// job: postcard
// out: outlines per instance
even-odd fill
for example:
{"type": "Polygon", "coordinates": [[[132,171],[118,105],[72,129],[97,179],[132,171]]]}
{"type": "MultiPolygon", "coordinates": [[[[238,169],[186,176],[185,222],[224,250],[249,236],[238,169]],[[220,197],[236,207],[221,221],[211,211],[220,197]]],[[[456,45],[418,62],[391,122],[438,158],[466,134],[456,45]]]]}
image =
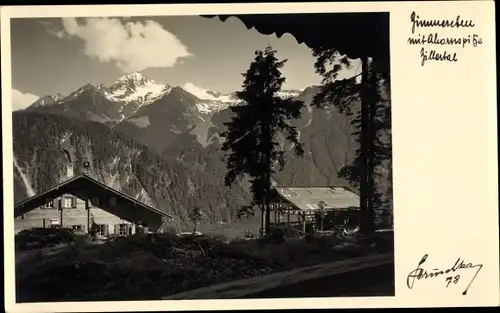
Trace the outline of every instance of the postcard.
{"type": "Polygon", "coordinates": [[[494,1],[434,1],[430,2],[373,2],[121,5],[27,6],[1,7],[3,184],[5,267],[6,312],[66,312],[336,308],[495,306],[500,305],[495,50],[494,1]]]}

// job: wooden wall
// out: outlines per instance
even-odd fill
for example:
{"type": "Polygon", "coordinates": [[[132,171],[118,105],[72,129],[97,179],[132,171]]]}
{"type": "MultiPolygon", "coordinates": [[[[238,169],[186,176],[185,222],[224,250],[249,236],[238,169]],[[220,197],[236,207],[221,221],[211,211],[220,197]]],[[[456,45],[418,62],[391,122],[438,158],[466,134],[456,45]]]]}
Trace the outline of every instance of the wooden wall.
{"type": "Polygon", "coordinates": [[[50,208],[42,207],[37,208],[28,212],[22,216],[15,218],[15,233],[35,227],[51,227],[51,220],[58,220],[62,228],[73,228],[73,226],[77,226],[81,227],[83,232],[88,233],[92,219],[98,224],[103,226],[106,230],[107,235],[118,234],[118,224],[129,224],[130,232],[135,233],[134,224],[141,221],[146,223],[149,230],[155,231],[159,229],[162,223],[162,218],[157,214],[143,208],[131,206],[129,202],[122,201],[115,197],[116,203],[114,206],[110,204],[110,199],[102,196],[96,201],[96,197],[91,197],[92,200],[88,201],[88,196],[81,192],[75,191],[74,195],[64,195],[58,198],[54,199],[54,207],[50,208]],[[69,197],[73,198],[71,206],[62,208],[62,198],[69,197]]]}

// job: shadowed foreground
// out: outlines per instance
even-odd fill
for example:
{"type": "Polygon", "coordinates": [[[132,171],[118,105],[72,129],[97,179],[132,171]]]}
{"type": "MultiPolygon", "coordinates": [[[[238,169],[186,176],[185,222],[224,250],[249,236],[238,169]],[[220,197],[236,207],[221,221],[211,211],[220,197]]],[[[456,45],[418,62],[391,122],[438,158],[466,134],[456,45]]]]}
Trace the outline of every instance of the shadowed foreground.
{"type": "Polygon", "coordinates": [[[360,296],[387,296],[394,295],[394,254],[382,254],[329,263],[273,274],[207,287],[162,298],[166,300],[195,299],[227,299],[260,298],[309,297],[337,297],[360,296]]]}
{"type": "Polygon", "coordinates": [[[393,295],[393,233],[379,234],[376,245],[371,248],[364,248],[357,244],[356,238],[329,236],[307,236],[300,238],[291,238],[280,244],[272,243],[268,239],[238,240],[227,242],[205,236],[177,236],[173,234],[161,234],[152,236],[136,235],[99,244],[93,244],[80,240],[69,239],[65,236],[65,242],[55,245],[44,242],[43,247],[31,241],[22,243],[19,237],[16,243],[16,302],[99,301],[159,300],[165,297],[182,298],[225,298],[282,297],[354,295],[393,295]],[[233,282],[240,287],[229,285],[233,294],[216,285],[233,282]],[[240,283],[247,278],[255,279],[240,283]]]}

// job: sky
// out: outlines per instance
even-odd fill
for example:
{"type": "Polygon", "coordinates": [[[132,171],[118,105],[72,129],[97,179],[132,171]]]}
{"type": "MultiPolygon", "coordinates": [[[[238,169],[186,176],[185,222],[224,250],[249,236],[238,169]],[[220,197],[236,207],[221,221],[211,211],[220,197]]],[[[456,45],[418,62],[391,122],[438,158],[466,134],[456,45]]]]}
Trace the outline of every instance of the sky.
{"type": "MultiPolygon", "coordinates": [[[[196,16],[161,16],[133,18],[128,17],[24,19],[11,19],[11,46],[13,110],[24,108],[34,102],[38,97],[60,93],[66,96],[86,83],[110,85],[123,75],[134,72],[139,72],[159,83],[218,91],[224,93],[240,90],[243,79],[241,74],[247,70],[254,57],[255,50],[262,50],[269,44],[278,51],[278,59],[288,59],[282,71],[287,80],[283,86],[284,89],[301,89],[321,83],[321,78],[314,70],[315,59],[310,49],[303,44],[299,45],[293,36],[286,34],[279,39],[274,35],[263,35],[254,30],[247,30],[243,23],[234,17],[225,22],[196,16]]],[[[339,78],[354,76],[354,66],[351,71],[342,74],[339,78]]]]}

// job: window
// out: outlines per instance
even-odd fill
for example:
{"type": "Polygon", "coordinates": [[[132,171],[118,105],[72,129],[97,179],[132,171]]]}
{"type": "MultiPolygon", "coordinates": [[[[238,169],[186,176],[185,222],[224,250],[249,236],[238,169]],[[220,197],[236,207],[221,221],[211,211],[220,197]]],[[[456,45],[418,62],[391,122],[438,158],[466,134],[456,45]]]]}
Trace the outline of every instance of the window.
{"type": "Polygon", "coordinates": [[[85,233],[85,226],[83,225],[72,225],[71,227],[73,231],[73,232],[78,233],[85,233]]]}
{"type": "Polygon", "coordinates": [[[97,236],[101,236],[103,237],[107,235],[106,232],[106,225],[98,224],[100,225],[96,225],[96,234],[97,236]]]}
{"type": "Polygon", "coordinates": [[[145,232],[144,227],[141,225],[136,225],[135,233],[138,234],[144,234],[145,232]]]}
{"type": "Polygon", "coordinates": [[[72,199],[68,197],[63,197],[62,202],[62,207],[65,208],[71,208],[72,204],[72,199]]]}
{"type": "Polygon", "coordinates": [[[51,219],[50,222],[50,228],[60,228],[61,224],[60,226],[60,222],[59,219],[51,219]]]}
{"type": "Polygon", "coordinates": [[[129,225],[127,224],[118,224],[118,235],[121,236],[128,236],[129,234],[129,225]]]}
{"type": "Polygon", "coordinates": [[[53,209],[54,207],[54,200],[48,199],[47,199],[45,204],[44,204],[43,208],[48,209],[53,209]]]}
{"type": "Polygon", "coordinates": [[[92,224],[91,227],[90,231],[91,235],[98,237],[104,237],[108,236],[108,225],[102,224],[92,224]]]}
{"type": "Polygon", "coordinates": [[[116,197],[110,197],[109,200],[109,206],[111,207],[115,207],[116,205],[116,197]]]}
{"type": "Polygon", "coordinates": [[[61,204],[62,208],[76,208],[76,197],[69,195],[62,197],[62,202],[61,204]]]}

